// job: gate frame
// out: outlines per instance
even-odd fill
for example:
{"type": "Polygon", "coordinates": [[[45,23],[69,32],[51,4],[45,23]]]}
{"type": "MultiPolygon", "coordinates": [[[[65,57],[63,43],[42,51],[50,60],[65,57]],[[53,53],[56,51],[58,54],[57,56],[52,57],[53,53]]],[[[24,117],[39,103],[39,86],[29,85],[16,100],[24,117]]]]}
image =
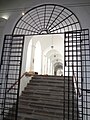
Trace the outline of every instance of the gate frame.
{"type": "Polygon", "coordinates": [[[70,93],[69,95],[70,89],[70,77],[72,76],[72,94],[72,119],[74,119],[74,112],[75,114],[74,107],[75,93],[76,91],[77,108],[77,120],[80,118],[82,119],[80,120],[89,120],[90,118],[90,108],[88,108],[88,106],[90,107],[89,102],[89,100],[90,102],[88,93],[90,93],[90,89],[88,87],[90,75],[89,76],[90,72],[90,52],[89,35],[89,29],[83,29],[81,30],[69,32],[67,32],[63,35],[65,35],[64,46],[64,62],[65,66],[64,71],[64,78],[67,73],[68,75],[68,90],[66,93],[65,88],[65,78],[64,81],[64,106],[63,111],[64,109],[63,116],[63,120],[65,120],[65,94],[68,94],[68,120],[69,120],[70,116],[69,111],[69,103],[70,93]],[[68,66],[67,70],[66,67],[66,66],[68,66]]]}

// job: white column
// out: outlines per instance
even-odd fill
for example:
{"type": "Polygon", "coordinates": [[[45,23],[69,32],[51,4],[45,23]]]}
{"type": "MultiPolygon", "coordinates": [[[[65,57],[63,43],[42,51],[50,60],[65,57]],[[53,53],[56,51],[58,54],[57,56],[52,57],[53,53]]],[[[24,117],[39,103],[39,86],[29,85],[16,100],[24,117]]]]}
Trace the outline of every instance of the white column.
{"type": "Polygon", "coordinates": [[[45,58],[43,54],[43,62],[42,67],[43,69],[42,72],[43,70],[42,74],[45,74],[45,58]]]}
{"type": "Polygon", "coordinates": [[[52,62],[51,65],[51,75],[53,75],[52,68],[52,62]]]}
{"type": "Polygon", "coordinates": [[[36,47],[33,45],[32,46],[31,55],[31,59],[30,70],[33,71],[34,71],[34,62],[35,50],[36,47]]]}
{"type": "Polygon", "coordinates": [[[50,58],[48,58],[48,74],[50,74],[50,58]]]}

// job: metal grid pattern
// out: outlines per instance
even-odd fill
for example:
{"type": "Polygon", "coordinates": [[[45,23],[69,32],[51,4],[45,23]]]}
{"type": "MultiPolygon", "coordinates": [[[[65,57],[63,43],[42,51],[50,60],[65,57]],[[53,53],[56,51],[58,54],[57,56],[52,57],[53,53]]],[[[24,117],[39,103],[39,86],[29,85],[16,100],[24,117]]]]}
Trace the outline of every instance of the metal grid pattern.
{"type": "Polygon", "coordinates": [[[0,114],[0,119],[3,120],[6,118],[9,118],[7,119],[12,120],[12,119],[12,115],[14,119],[13,120],[16,120],[17,114],[18,101],[19,91],[19,81],[15,86],[14,88],[10,90],[10,88],[14,83],[20,79],[21,66],[22,62],[23,45],[24,43],[24,36],[18,36],[6,35],[4,39],[4,43],[3,46],[1,62],[0,71],[0,81],[1,85],[0,90],[0,111],[1,109],[0,114]]]}
{"type": "MultiPolygon", "coordinates": [[[[65,53],[64,54],[65,58],[65,65],[64,72],[65,76],[68,76],[68,90],[67,92],[64,87],[64,115],[63,117],[65,118],[62,120],[89,120],[90,118],[90,56],[89,39],[89,31],[88,29],[84,29],[86,30],[67,32],[65,34],[65,39],[64,43],[65,53]],[[68,116],[66,113],[67,110],[65,109],[67,108],[66,105],[68,105],[68,116]],[[65,98],[65,95],[68,94],[68,99],[65,98]],[[70,86],[70,83],[72,83],[72,86],[70,86]],[[72,106],[72,109],[70,109],[70,106],[72,106]],[[70,93],[71,91],[72,95],[70,93]]],[[[64,86],[66,85],[66,81],[64,81],[64,86]]]]}
{"type": "Polygon", "coordinates": [[[59,5],[51,4],[43,4],[45,5],[41,5],[33,8],[26,12],[25,15],[20,18],[17,22],[13,30],[13,34],[17,34],[32,35],[42,34],[59,33],[63,33],[67,31],[69,31],[80,30],[81,28],[80,22],[79,21],[75,14],[71,11],[65,7],[59,5]]]}

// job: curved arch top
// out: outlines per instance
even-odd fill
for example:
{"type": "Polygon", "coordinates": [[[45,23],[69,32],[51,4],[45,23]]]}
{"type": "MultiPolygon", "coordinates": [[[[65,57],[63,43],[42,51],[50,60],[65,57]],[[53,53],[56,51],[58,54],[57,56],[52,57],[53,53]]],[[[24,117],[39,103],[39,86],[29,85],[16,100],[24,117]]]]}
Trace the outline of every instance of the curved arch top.
{"type": "Polygon", "coordinates": [[[79,30],[81,29],[81,25],[78,18],[77,17],[72,11],[67,8],[60,5],[52,4],[42,4],[44,5],[40,5],[33,8],[26,12],[17,22],[13,30],[13,34],[17,34],[32,35],[46,34],[59,33],[63,33],[69,31],[79,30]]]}

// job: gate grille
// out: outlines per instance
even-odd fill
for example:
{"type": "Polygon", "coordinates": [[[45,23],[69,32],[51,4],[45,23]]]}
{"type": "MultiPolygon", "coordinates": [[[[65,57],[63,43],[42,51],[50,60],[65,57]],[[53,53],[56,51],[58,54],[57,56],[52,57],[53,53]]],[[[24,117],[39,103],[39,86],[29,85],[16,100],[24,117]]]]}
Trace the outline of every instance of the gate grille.
{"type": "Polygon", "coordinates": [[[18,34],[33,35],[47,34],[56,33],[63,33],[67,31],[81,30],[79,29],[81,29],[81,25],[78,19],[74,13],[67,8],[66,7],[55,4],[44,4],[37,6],[31,9],[24,14],[24,16],[21,16],[21,17],[17,22],[13,30],[13,34],[18,35],[18,34]]]}
{"type": "MultiPolygon", "coordinates": [[[[65,61],[64,66],[65,64],[64,72],[64,76],[68,76],[68,90],[67,92],[64,87],[64,96],[63,116],[64,120],[89,120],[90,118],[90,73],[90,57],[89,38],[89,30],[86,29],[84,30],[68,32],[65,33],[64,48],[65,51],[64,52],[65,61]],[[70,80],[71,78],[72,86],[72,91],[70,91],[70,80]],[[66,93],[68,95],[68,99],[65,98],[66,93]],[[72,92],[72,95],[70,96],[69,92],[72,92]],[[66,109],[67,107],[68,105],[68,110],[66,109]],[[72,105],[72,108],[69,106],[72,105]],[[65,113],[68,112],[68,114],[65,113]]],[[[0,71],[0,86],[1,84],[0,91],[0,95],[1,93],[0,100],[0,110],[1,108],[0,115],[0,119],[3,120],[8,117],[10,119],[8,120],[12,120],[12,116],[13,116],[13,120],[17,120],[18,100],[19,92],[19,88],[20,80],[19,82],[20,77],[22,60],[23,50],[24,40],[24,36],[20,35],[13,35],[15,36],[10,35],[6,35],[4,39],[1,62],[0,71]],[[11,90],[12,85],[17,82],[18,81],[19,81],[17,85],[11,90]],[[14,107],[14,108],[12,107],[13,105],[14,107]]],[[[64,86],[67,84],[65,80],[64,82],[64,86]]]]}
{"type": "Polygon", "coordinates": [[[20,35],[19,37],[19,35],[15,36],[14,34],[14,36],[10,35],[6,35],[4,39],[4,42],[3,47],[1,60],[0,73],[0,81],[1,85],[0,92],[1,95],[0,100],[0,107],[1,111],[0,112],[0,116],[1,120],[3,120],[7,117],[9,117],[9,120],[11,120],[10,116],[14,115],[13,116],[14,120],[16,120],[17,116],[18,99],[19,93],[19,86],[20,82],[17,83],[14,88],[13,87],[12,85],[16,82],[19,81],[20,77],[21,69],[22,60],[23,50],[24,40],[24,36],[20,35]],[[12,106],[14,105],[14,110],[12,106]],[[9,88],[13,88],[14,89],[11,89],[9,88]],[[8,114],[9,112],[10,114],[10,115],[8,114]]]}
{"type": "MultiPolygon", "coordinates": [[[[89,30],[87,29],[84,30],[78,31],[67,32],[65,33],[64,50],[65,63],[64,74],[66,76],[68,76],[68,91],[65,91],[65,87],[64,90],[64,120],[69,119],[67,120],[73,119],[71,120],[76,120],[77,117],[77,120],[89,120],[90,118],[90,85],[90,56],[89,39],[89,30]],[[68,105],[68,116],[66,116],[66,111],[67,113],[66,106],[66,102],[65,95],[68,94],[68,101],[67,99],[68,105]],[[72,95],[71,97],[69,93],[70,91],[70,78],[72,78],[72,95]],[[72,112],[70,112],[70,106],[72,103],[72,112]],[[75,104],[76,102],[76,106],[75,104]]],[[[66,83],[66,81],[65,80],[64,83],[64,87],[66,83]]]]}

